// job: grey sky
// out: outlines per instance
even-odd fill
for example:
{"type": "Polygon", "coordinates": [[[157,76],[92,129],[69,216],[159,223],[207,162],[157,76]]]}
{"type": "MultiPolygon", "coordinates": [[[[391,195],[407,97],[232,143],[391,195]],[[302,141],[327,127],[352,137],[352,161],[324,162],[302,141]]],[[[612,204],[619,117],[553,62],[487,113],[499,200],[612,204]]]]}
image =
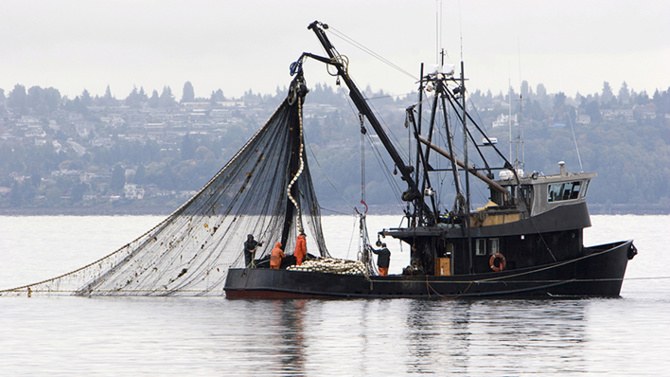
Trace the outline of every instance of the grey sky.
{"type": "MultiPolygon", "coordinates": [[[[103,95],[108,84],[116,98],[125,98],[135,85],[150,93],[169,85],[180,100],[184,81],[192,81],[197,96],[208,97],[212,91],[221,88],[226,96],[238,96],[250,89],[257,93],[270,93],[289,84],[288,66],[304,51],[325,54],[313,33],[305,28],[314,20],[322,21],[418,77],[419,62],[435,63],[437,44],[436,21],[440,2],[435,0],[403,1],[398,0],[287,1],[246,0],[242,1],[203,0],[181,1],[136,0],[132,1],[29,1],[3,1],[0,16],[0,86],[7,94],[15,85],[53,87],[72,98],[86,88],[94,95],[103,95]]],[[[666,90],[670,85],[670,21],[670,1],[574,0],[548,1],[442,0],[441,45],[446,48],[449,62],[459,65],[462,35],[463,55],[470,89],[490,89],[495,93],[506,89],[509,83],[518,90],[520,79],[527,80],[533,89],[543,82],[550,93],[562,91],[569,95],[600,92],[605,80],[617,91],[625,79],[630,89],[652,93],[657,89],[666,90]]],[[[340,52],[350,58],[350,73],[359,84],[395,94],[406,94],[416,87],[413,79],[387,66],[332,34],[331,40],[340,52]]],[[[321,63],[306,64],[307,83],[324,82],[334,85],[321,63]]]]}

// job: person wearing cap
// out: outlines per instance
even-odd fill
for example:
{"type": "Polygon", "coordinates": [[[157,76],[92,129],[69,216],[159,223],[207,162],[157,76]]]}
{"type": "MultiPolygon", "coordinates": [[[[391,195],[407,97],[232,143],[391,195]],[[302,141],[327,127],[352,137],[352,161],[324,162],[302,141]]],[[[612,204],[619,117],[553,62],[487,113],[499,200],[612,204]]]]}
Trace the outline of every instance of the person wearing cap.
{"type": "Polygon", "coordinates": [[[380,276],[388,276],[388,270],[390,262],[390,252],[387,247],[386,243],[382,243],[382,248],[377,250],[371,248],[372,252],[378,255],[377,264],[380,276]]]}
{"type": "Polygon", "coordinates": [[[304,232],[300,232],[299,236],[297,238],[295,248],[294,255],[296,259],[296,265],[300,266],[301,265],[303,260],[307,253],[306,250],[306,241],[305,234],[304,232]]]}
{"type": "Polygon", "coordinates": [[[280,242],[276,242],[274,248],[272,249],[270,263],[270,268],[273,269],[278,269],[281,265],[282,260],[285,256],[285,255],[282,249],[281,250],[282,245],[280,242]]]}
{"type": "Polygon", "coordinates": [[[253,267],[253,263],[255,255],[255,250],[258,246],[262,246],[263,242],[259,242],[255,240],[252,234],[248,234],[247,239],[244,243],[245,268],[249,268],[253,267]]]}

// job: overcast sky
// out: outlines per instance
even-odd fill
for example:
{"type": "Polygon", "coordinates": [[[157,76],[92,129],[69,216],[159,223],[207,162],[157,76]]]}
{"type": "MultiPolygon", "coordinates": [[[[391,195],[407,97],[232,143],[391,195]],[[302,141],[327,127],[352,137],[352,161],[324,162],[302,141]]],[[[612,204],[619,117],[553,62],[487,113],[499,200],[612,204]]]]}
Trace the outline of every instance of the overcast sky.
{"type": "MultiPolygon", "coordinates": [[[[221,88],[226,96],[239,96],[251,88],[256,93],[273,93],[289,84],[288,66],[305,51],[326,55],[312,32],[306,28],[314,19],[323,22],[418,77],[420,62],[435,63],[437,46],[446,48],[448,62],[459,65],[462,51],[470,89],[491,89],[495,94],[511,85],[518,89],[521,80],[527,80],[533,89],[542,82],[550,93],[562,91],[569,95],[599,93],[607,80],[616,92],[624,81],[637,92],[646,90],[651,96],[656,89],[667,90],[670,85],[670,0],[586,0],[532,1],[466,0],[415,0],[264,1],[260,0],[120,1],[60,1],[0,0],[0,87],[8,94],[15,85],[54,87],[72,99],[86,88],[94,95],[103,95],[108,84],[115,98],[125,98],[135,85],[149,93],[169,85],[178,101],[181,97],[184,83],[190,80],[197,96],[208,97],[212,91],[221,88]]],[[[350,59],[350,74],[360,86],[399,95],[411,92],[416,86],[413,78],[384,64],[351,44],[330,34],[336,48],[350,59]]],[[[305,67],[308,84],[323,82],[334,85],[321,63],[311,62],[305,67]]]]}

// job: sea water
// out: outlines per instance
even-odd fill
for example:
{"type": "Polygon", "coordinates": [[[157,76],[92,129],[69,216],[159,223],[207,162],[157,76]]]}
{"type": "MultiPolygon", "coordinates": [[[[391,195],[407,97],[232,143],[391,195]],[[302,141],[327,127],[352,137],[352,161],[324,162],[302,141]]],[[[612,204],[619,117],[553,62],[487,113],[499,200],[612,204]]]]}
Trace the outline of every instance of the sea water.
{"type": "MultiPolygon", "coordinates": [[[[421,300],[399,299],[229,301],[222,297],[195,298],[117,297],[88,298],[76,297],[0,297],[0,376],[203,376],[224,375],[247,376],[364,376],[421,374],[483,376],[547,375],[620,376],[666,376],[670,368],[666,350],[670,345],[670,264],[665,258],[670,216],[625,216],[592,216],[593,227],[585,230],[585,244],[590,245],[633,238],[640,253],[629,264],[620,299],[544,300],[421,300]]],[[[32,283],[71,271],[116,250],[160,222],[160,216],[104,217],[37,216],[33,217],[0,217],[0,289],[32,283]]],[[[338,257],[355,259],[358,251],[358,223],[353,216],[324,217],[324,227],[330,252],[338,257]]],[[[409,251],[390,239],[385,240],[392,252],[391,273],[397,273],[408,263],[409,251]]],[[[368,224],[371,235],[383,227],[399,226],[398,216],[369,216],[368,224]]]]}

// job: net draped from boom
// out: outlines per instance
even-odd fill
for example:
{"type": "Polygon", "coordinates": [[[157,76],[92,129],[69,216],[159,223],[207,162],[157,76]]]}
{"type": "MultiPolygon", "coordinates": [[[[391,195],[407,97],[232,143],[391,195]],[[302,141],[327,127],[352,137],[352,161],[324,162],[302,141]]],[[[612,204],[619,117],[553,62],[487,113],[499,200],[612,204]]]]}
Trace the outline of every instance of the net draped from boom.
{"type": "Polygon", "coordinates": [[[293,254],[296,238],[302,229],[307,235],[307,252],[313,255],[329,257],[323,237],[319,207],[314,191],[306,158],[303,152],[302,107],[304,96],[296,94],[294,81],[291,92],[267,122],[227,164],[193,197],[167,218],[142,236],[103,258],[77,270],[45,281],[8,290],[0,291],[0,295],[20,294],[63,293],[82,295],[222,295],[228,268],[245,267],[244,244],[249,233],[264,244],[256,249],[256,260],[268,257],[276,241],[281,242],[287,255],[293,254]]]}

